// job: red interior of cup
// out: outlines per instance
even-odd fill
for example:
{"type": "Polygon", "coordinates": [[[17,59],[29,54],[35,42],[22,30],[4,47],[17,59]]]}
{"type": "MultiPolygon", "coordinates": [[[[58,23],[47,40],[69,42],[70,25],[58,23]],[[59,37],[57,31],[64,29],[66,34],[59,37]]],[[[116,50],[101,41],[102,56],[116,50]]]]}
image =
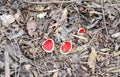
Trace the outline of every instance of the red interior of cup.
{"type": "Polygon", "coordinates": [[[78,34],[82,34],[86,31],[85,30],[84,28],[80,28],[78,31],[78,34]]]}
{"type": "Polygon", "coordinates": [[[70,52],[70,51],[72,47],[72,46],[71,42],[67,42],[69,41],[65,42],[64,42],[61,47],[61,51],[64,53],[66,53],[70,52]]]}
{"type": "Polygon", "coordinates": [[[54,44],[53,40],[51,39],[46,40],[43,44],[42,47],[45,51],[49,51],[48,52],[53,50],[54,44]]]}

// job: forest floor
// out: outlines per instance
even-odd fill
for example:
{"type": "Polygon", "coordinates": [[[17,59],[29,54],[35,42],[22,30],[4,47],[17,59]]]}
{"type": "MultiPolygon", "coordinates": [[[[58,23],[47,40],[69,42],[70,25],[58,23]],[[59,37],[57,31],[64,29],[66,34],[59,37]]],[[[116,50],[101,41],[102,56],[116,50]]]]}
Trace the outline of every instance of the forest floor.
{"type": "Polygon", "coordinates": [[[7,0],[0,0],[0,77],[120,77],[120,0],[62,0],[7,0]],[[48,53],[43,47],[45,40],[52,39],[54,44],[53,46],[53,50],[48,53]],[[72,43],[71,50],[66,54],[65,52],[61,53],[61,47],[65,41],[72,43]],[[84,30],[82,34],[78,31],[83,28],[84,30]]]}

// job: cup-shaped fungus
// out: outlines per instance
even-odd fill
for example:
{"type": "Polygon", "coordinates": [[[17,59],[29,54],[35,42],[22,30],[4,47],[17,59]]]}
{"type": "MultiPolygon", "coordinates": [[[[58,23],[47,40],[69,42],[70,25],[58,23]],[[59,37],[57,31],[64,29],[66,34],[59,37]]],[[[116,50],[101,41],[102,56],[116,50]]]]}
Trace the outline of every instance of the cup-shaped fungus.
{"type": "Polygon", "coordinates": [[[66,54],[70,53],[70,52],[72,48],[72,43],[70,41],[67,41],[63,42],[63,43],[60,48],[60,51],[62,54],[66,54]]]}
{"type": "Polygon", "coordinates": [[[53,51],[54,49],[54,41],[51,39],[47,39],[47,40],[43,42],[42,47],[45,52],[49,53],[53,51]]]}
{"type": "Polygon", "coordinates": [[[85,29],[83,28],[79,28],[78,33],[79,35],[83,35],[85,31],[85,29]]]}

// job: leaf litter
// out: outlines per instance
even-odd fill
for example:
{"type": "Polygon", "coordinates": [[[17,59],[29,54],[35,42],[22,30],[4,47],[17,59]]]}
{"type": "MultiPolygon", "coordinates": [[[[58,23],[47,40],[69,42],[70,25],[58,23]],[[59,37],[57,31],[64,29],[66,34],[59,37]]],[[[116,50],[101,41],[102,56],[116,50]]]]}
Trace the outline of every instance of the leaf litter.
{"type": "Polygon", "coordinates": [[[119,69],[120,65],[119,61],[120,61],[120,24],[119,14],[120,10],[119,1],[117,0],[114,1],[110,0],[91,0],[93,1],[87,0],[55,0],[57,1],[50,0],[46,1],[42,0],[15,0],[1,0],[0,3],[0,60],[0,76],[7,77],[44,77],[120,77],[119,69]],[[42,48],[42,44],[45,40],[51,38],[55,43],[55,47],[52,53],[48,53],[44,52],[42,48]],[[61,55],[60,50],[61,44],[65,41],[71,41],[73,46],[71,52],[66,55],[61,55]],[[85,28],[85,31],[83,35],[79,35],[77,31],[81,28],[85,28]],[[9,59],[9,63],[5,65],[3,64],[7,62],[8,57],[9,59]],[[4,55],[6,51],[10,55],[4,55]]]}

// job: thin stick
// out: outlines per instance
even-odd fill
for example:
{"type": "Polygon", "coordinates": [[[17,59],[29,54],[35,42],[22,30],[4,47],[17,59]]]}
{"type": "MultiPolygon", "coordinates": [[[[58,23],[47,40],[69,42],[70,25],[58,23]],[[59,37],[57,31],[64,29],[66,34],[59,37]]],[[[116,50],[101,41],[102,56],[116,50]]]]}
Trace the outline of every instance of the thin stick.
{"type": "Polygon", "coordinates": [[[4,52],[5,60],[5,77],[10,77],[10,73],[9,62],[9,55],[8,51],[6,51],[4,52]]]}
{"type": "Polygon", "coordinates": [[[47,4],[57,4],[66,3],[70,3],[75,2],[77,1],[57,1],[45,2],[29,2],[24,0],[25,3],[32,4],[38,4],[42,5],[47,4]]]}
{"type": "Polygon", "coordinates": [[[104,2],[105,1],[101,0],[102,11],[103,15],[103,24],[106,28],[105,27],[107,35],[108,37],[108,32],[106,24],[105,14],[104,9],[104,2]]]}

